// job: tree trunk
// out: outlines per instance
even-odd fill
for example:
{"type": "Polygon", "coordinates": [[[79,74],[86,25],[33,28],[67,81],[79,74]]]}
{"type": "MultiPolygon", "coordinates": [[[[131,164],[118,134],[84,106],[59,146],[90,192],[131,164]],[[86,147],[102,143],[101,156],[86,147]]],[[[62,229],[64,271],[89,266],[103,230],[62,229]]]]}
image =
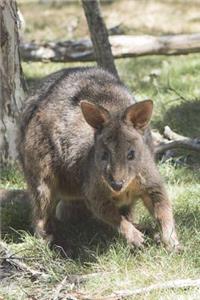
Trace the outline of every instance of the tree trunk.
{"type": "Polygon", "coordinates": [[[87,21],[94,49],[95,55],[96,60],[98,65],[99,66],[105,69],[106,69],[112,73],[119,79],[119,77],[114,61],[108,37],[108,33],[102,17],[101,14],[99,2],[98,0],[82,0],[82,3],[85,14],[87,21]]]}
{"type": "Polygon", "coordinates": [[[17,155],[15,142],[17,129],[17,121],[24,97],[24,94],[21,65],[20,66],[19,47],[18,49],[19,41],[17,23],[17,6],[15,0],[0,0],[0,165],[8,163],[16,159],[17,155]]]}

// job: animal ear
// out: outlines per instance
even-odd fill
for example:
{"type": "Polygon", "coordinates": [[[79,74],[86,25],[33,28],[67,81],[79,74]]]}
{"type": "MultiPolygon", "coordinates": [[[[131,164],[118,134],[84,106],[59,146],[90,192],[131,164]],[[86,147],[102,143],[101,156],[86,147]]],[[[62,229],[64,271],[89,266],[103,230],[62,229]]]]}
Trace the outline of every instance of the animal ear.
{"type": "Polygon", "coordinates": [[[99,105],[96,105],[90,102],[83,100],[85,101],[80,101],[81,109],[84,117],[87,123],[94,128],[97,129],[101,128],[105,122],[109,120],[110,115],[108,111],[106,109],[99,105]]]}
{"type": "Polygon", "coordinates": [[[145,129],[148,125],[150,121],[153,109],[153,104],[152,100],[145,100],[134,104],[130,106],[125,110],[124,117],[124,121],[129,123],[131,122],[136,129],[145,129]]]}

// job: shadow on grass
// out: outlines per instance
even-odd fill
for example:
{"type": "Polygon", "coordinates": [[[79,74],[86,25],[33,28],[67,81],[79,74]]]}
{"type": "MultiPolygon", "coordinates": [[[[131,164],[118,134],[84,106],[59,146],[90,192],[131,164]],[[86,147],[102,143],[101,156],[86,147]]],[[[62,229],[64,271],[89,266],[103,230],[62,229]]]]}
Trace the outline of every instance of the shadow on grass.
{"type": "Polygon", "coordinates": [[[164,126],[168,125],[174,131],[180,134],[190,137],[194,138],[200,136],[200,100],[194,100],[188,102],[184,101],[180,104],[169,108],[161,119],[157,121],[155,121],[153,125],[158,128],[162,130],[163,130],[164,126]]]}
{"type": "MultiPolygon", "coordinates": [[[[75,261],[83,263],[90,263],[95,262],[98,256],[107,252],[111,245],[115,245],[117,241],[124,242],[112,228],[93,218],[89,211],[82,210],[75,214],[73,214],[69,219],[69,215],[64,221],[57,223],[57,230],[54,247],[63,257],[69,257],[75,261]]],[[[185,193],[184,199],[178,199],[175,209],[175,219],[177,224],[178,230],[182,231],[182,229],[193,232],[200,231],[200,221],[199,217],[200,213],[200,202],[192,203],[189,199],[189,194],[185,193]]],[[[10,214],[8,221],[11,220],[12,229],[31,231],[31,224],[30,220],[23,220],[23,224],[20,220],[22,220],[19,213],[16,219],[16,210],[21,211],[21,206],[18,208],[14,205],[13,218],[10,214]],[[16,227],[14,223],[16,221],[16,227]],[[17,225],[17,219],[19,223],[17,225]]],[[[145,235],[149,244],[156,244],[153,240],[153,234],[157,231],[154,226],[155,222],[148,217],[142,219],[141,225],[148,228],[150,230],[145,235]]],[[[5,229],[3,232],[10,241],[20,242],[20,235],[14,230],[9,230],[6,233],[5,229]]],[[[6,224],[8,229],[10,224],[6,224]]],[[[26,217],[31,216],[28,213],[26,217]]]]}
{"type": "MultiPolygon", "coordinates": [[[[72,259],[87,263],[94,262],[99,255],[107,252],[111,245],[117,244],[119,240],[123,244],[123,239],[119,236],[117,232],[102,222],[95,219],[89,210],[84,205],[79,202],[74,202],[70,204],[64,204],[59,205],[57,211],[59,218],[62,222],[57,222],[56,238],[55,242],[59,251],[63,254],[67,253],[72,259]]],[[[200,201],[198,184],[200,176],[197,168],[174,168],[174,165],[167,164],[162,166],[165,168],[165,177],[167,173],[169,177],[165,179],[175,188],[181,183],[185,187],[177,194],[174,206],[174,212],[177,225],[179,231],[200,232],[200,201]],[[169,170],[166,170],[167,166],[169,170]]],[[[31,222],[32,217],[31,212],[30,198],[27,192],[23,190],[9,190],[4,198],[5,190],[2,190],[2,195],[0,189],[1,219],[1,224],[2,237],[6,237],[11,242],[21,242],[21,235],[16,231],[24,231],[33,233],[31,222]]],[[[155,227],[155,222],[149,215],[143,207],[143,204],[136,206],[136,215],[140,221],[140,224],[146,229],[145,234],[146,239],[149,244],[155,245],[153,238],[154,233],[158,230],[155,227]]],[[[5,171],[1,179],[7,181],[17,182],[21,184],[21,180],[19,174],[11,170],[5,171]]]]}
{"type": "Polygon", "coordinates": [[[82,202],[77,201],[72,203],[61,203],[60,207],[58,206],[57,212],[61,212],[57,214],[62,221],[63,222],[58,221],[57,228],[58,235],[56,232],[55,235],[55,244],[61,246],[67,254],[69,256],[73,259],[81,262],[82,263],[87,263],[96,262],[98,256],[106,253],[113,244],[114,248],[120,242],[121,245],[127,245],[126,241],[119,235],[117,231],[110,226],[95,218],[94,216],[82,202]]]}
{"type": "MultiPolygon", "coordinates": [[[[103,253],[113,242],[114,244],[118,235],[114,230],[100,221],[93,218],[91,213],[84,207],[73,203],[62,214],[62,221],[56,221],[56,229],[54,232],[55,238],[54,247],[60,252],[62,256],[68,256],[75,260],[91,262],[94,261],[95,257],[94,253],[103,253]]],[[[1,193],[2,190],[0,190],[1,218],[1,237],[10,242],[19,243],[24,239],[20,232],[28,232],[32,235],[34,232],[32,224],[32,216],[29,196],[27,192],[18,190],[9,191],[4,198],[1,193]]]]}

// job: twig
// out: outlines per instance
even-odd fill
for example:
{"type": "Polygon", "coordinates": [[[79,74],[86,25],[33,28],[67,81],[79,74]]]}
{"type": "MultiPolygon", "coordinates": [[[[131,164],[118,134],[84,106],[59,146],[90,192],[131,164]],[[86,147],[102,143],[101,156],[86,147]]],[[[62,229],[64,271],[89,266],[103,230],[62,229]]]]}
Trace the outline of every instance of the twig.
{"type": "Polygon", "coordinates": [[[184,289],[194,287],[200,288],[200,279],[176,279],[178,280],[173,280],[165,282],[166,283],[157,284],[153,284],[147,287],[134,289],[132,290],[125,290],[117,291],[110,295],[105,297],[97,298],[92,298],[95,300],[119,300],[123,299],[127,297],[139,295],[143,294],[147,294],[155,290],[177,289],[186,288],[184,289]]]}
{"type": "Polygon", "coordinates": [[[8,248],[8,246],[5,242],[1,241],[0,242],[0,249],[1,249],[5,252],[6,256],[3,258],[4,260],[5,261],[19,269],[26,272],[27,273],[29,273],[32,277],[37,278],[43,276],[41,277],[48,278],[49,276],[49,275],[39,271],[35,270],[31,268],[23,262],[22,262],[18,259],[14,258],[14,256],[8,248]]]}
{"type": "Polygon", "coordinates": [[[107,296],[97,296],[76,292],[66,295],[70,298],[68,299],[85,300],[120,300],[124,299],[128,297],[132,297],[140,295],[148,294],[153,291],[161,290],[174,289],[188,289],[193,287],[200,288],[200,279],[179,279],[175,280],[167,281],[165,283],[155,284],[153,284],[149,286],[141,288],[138,288],[130,290],[121,290],[114,292],[111,294],[107,296]]]}
{"type": "MultiPolygon", "coordinates": [[[[96,273],[92,273],[80,275],[73,275],[64,277],[64,278],[58,285],[53,295],[52,300],[56,300],[60,299],[60,294],[63,289],[65,284],[67,283],[69,284],[70,282],[72,289],[75,285],[79,285],[83,283],[89,279],[96,277],[96,276],[108,274],[113,273],[111,272],[94,272],[96,273]]],[[[81,298],[86,296],[85,295],[78,291],[76,292],[71,294],[69,293],[67,298],[65,293],[65,299],[71,299],[76,300],[74,299],[79,299],[79,298],[81,294],[81,298]]],[[[89,299],[90,299],[90,295],[89,298],[87,297],[85,298],[89,299]]],[[[83,299],[85,299],[84,297],[83,299]]]]}
{"type": "MultiPolygon", "coordinates": [[[[96,273],[92,273],[80,275],[73,275],[64,277],[64,278],[58,285],[53,296],[52,300],[56,300],[59,299],[60,292],[61,292],[63,288],[66,283],[66,282],[71,284],[73,288],[75,285],[79,285],[90,279],[100,275],[102,276],[103,275],[113,273],[111,272],[94,272],[96,273]]],[[[77,294],[76,295],[77,297],[77,294]]]]}
{"type": "Polygon", "coordinates": [[[184,101],[187,101],[187,99],[182,95],[174,88],[172,87],[170,83],[169,84],[168,90],[175,93],[178,97],[184,101]]]}
{"type": "MultiPolygon", "coordinates": [[[[4,257],[0,257],[0,260],[12,259],[27,260],[34,260],[39,259],[33,256],[20,257],[15,255],[25,251],[30,250],[32,249],[28,248],[23,248],[25,249],[21,249],[13,253],[8,257],[2,256],[4,257]]],[[[10,229],[13,230],[15,233],[20,234],[17,231],[12,228],[10,229]]],[[[3,249],[4,251],[7,249],[3,249]]],[[[0,246],[2,246],[1,243],[0,246]]],[[[4,244],[6,245],[5,242],[4,244]]]]}
{"type": "Polygon", "coordinates": [[[58,300],[59,299],[59,295],[62,289],[63,289],[67,279],[67,276],[65,277],[64,278],[58,285],[56,289],[52,298],[54,300],[58,300]]]}
{"type": "Polygon", "coordinates": [[[0,260],[6,260],[6,262],[9,258],[9,260],[13,259],[22,260],[38,260],[38,258],[34,257],[25,257],[13,256],[16,254],[13,254],[13,255],[9,257],[3,256],[0,257],[0,260]]]}
{"type": "Polygon", "coordinates": [[[96,273],[92,273],[81,275],[71,275],[68,279],[69,282],[74,284],[77,285],[81,284],[90,279],[101,275],[102,276],[107,274],[111,274],[113,272],[94,272],[96,273]]]}

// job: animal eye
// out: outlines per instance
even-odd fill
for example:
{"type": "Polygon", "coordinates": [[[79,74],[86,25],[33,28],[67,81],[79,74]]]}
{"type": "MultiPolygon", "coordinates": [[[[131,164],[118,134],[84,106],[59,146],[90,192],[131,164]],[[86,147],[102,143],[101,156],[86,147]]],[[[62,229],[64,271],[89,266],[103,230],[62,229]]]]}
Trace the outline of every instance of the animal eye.
{"type": "Polygon", "coordinates": [[[102,154],[102,155],[101,159],[105,161],[106,160],[108,160],[108,152],[106,151],[105,150],[102,154]]]}
{"type": "Polygon", "coordinates": [[[135,157],[135,151],[134,150],[130,150],[127,155],[127,159],[129,160],[133,160],[135,157]]]}

